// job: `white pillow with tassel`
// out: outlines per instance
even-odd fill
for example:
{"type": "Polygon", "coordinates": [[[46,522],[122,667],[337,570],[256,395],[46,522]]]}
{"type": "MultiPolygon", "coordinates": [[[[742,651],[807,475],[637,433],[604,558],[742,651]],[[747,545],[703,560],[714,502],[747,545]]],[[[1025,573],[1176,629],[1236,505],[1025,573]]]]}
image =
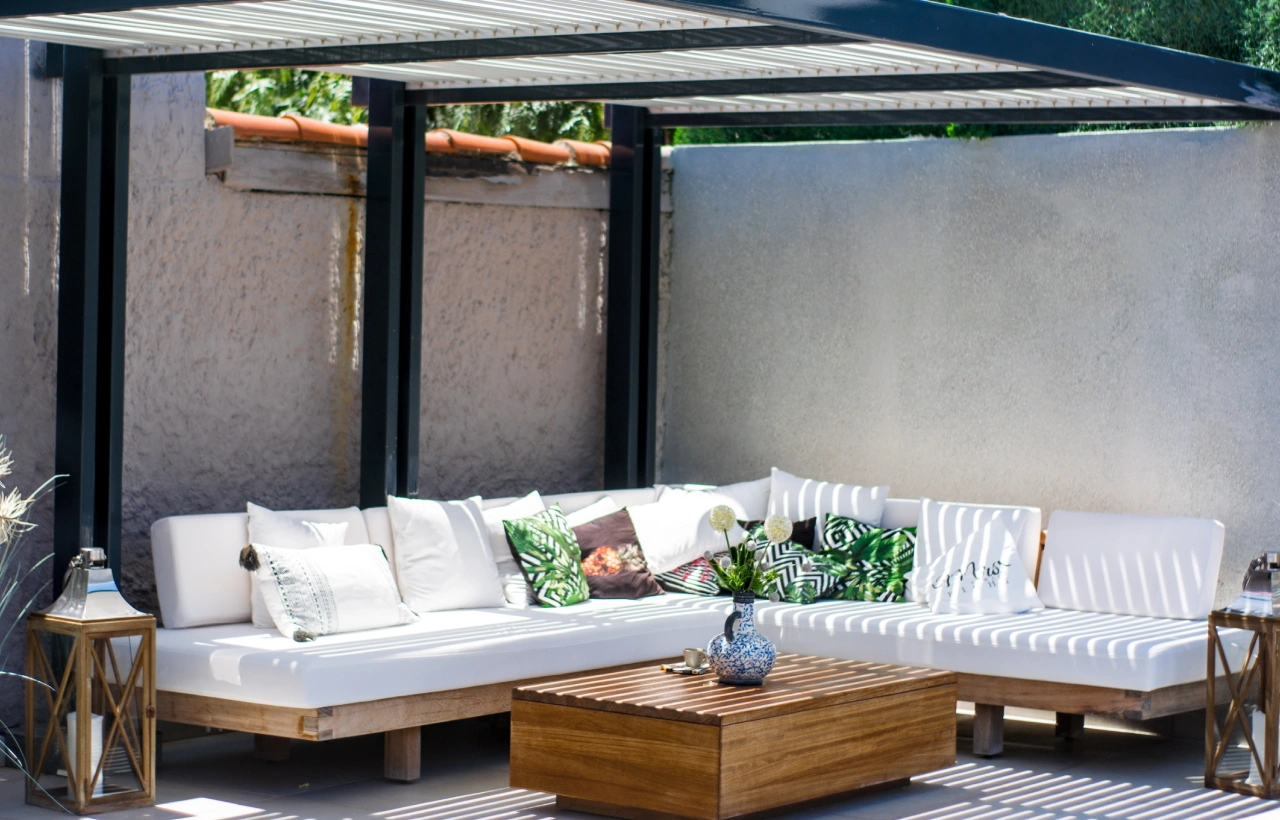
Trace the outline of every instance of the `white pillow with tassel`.
{"type": "Polygon", "coordinates": [[[351,545],[318,547],[302,550],[251,544],[241,552],[241,565],[253,573],[275,626],[285,636],[302,643],[323,635],[368,630],[411,623],[419,619],[402,601],[384,551],[378,545],[351,545]]]}

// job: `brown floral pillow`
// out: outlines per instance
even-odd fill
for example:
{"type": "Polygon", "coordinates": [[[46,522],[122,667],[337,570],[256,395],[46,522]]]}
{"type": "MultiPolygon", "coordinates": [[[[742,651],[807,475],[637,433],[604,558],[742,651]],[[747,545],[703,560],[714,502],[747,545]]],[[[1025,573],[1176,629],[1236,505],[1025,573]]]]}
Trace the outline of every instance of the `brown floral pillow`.
{"type": "Polygon", "coordinates": [[[573,529],[582,553],[582,566],[592,598],[635,599],[664,593],[648,569],[629,515],[624,509],[581,525],[573,529]]]}

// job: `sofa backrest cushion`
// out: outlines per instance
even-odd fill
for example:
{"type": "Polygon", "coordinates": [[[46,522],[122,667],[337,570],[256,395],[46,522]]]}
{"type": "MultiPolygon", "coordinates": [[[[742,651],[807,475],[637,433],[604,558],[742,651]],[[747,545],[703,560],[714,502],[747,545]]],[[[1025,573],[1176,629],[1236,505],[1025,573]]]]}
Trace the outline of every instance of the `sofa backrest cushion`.
{"type": "Polygon", "coordinates": [[[659,494],[655,487],[585,492],[542,496],[548,508],[558,503],[566,515],[581,509],[607,496],[612,498],[622,508],[655,502],[659,494]]]}
{"type": "MultiPolygon", "coordinates": [[[[161,519],[152,525],[152,554],[163,627],[178,628],[250,621],[250,574],[239,566],[239,553],[248,543],[248,517],[246,513],[171,516],[161,519]]],[[[295,520],[325,523],[347,522],[346,544],[373,544],[360,509],[352,508],[280,512],[295,520]]]]}
{"type": "Polygon", "coordinates": [[[1216,520],[1058,511],[1051,515],[1040,571],[1038,593],[1047,607],[1106,613],[1186,619],[1205,619],[1212,609],[1224,541],[1224,526],[1216,520]]]}
{"type": "Polygon", "coordinates": [[[880,526],[886,529],[892,529],[912,527],[918,527],[920,519],[921,507],[921,499],[908,499],[888,498],[886,502],[880,526]]]}

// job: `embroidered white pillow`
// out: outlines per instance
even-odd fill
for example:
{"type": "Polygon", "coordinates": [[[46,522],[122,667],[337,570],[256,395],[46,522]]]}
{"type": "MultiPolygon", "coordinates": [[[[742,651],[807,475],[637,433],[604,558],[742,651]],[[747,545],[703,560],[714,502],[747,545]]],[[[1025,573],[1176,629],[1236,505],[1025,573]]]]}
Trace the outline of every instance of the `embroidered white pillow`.
{"type": "MultiPolygon", "coordinates": [[[[349,524],[345,522],[328,523],[301,521],[252,503],[247,503],[249,542],[284,549],[306,549],[322,546],[340,546],[344,544],[349,524]]],[[[251,574],[251,616],[254,627],[271,629],[276,626],[271,614],[266,607],[257,576],[251,574]]]]}
{"type": "Polygon", "coordinates": [[[512,556],[503,525],[504,521],[526,518],[542,512],[547,508],[539,493],[536,490],[506,505],[483,510],[483,514],[491,551],[503,588],[505,601],[520,608],[531,602],[527,584],[518,564],[512,556]]]}
{"type": "Polygon", "coordinates": [[[414,622],[418,617],[402,602],[384,552],[378,545],[323,546],[306,549],[285,549],[255,544],[250,547],[253,554],[249,559],[266,607],[280,633],[297,641],[308,641],[322,635],[382,628],[414,622]]]}
{"type": "Polygon", "coordinates": [[[1044,607],[1019,557],[1017,540],[1001,519],[993,519],[937,560],[940,564],[932,578],[929,593],[932,612],[937,613],[976,614],[998,614],[1019,613],[1044,607]]]}
{"type": "Polygon", "coordinates": [[[941,566],[940,559],[992,520],[1002,521],[1016,542],[1020,541],[1030,516],[1027,508],[1004,507],[935,501],[927,498],[922,498],[916,547],[912,571],[908,574],[905,598],[910,601],[933,603],[929,590],[936,577],[935,570],[941,566]]]}
{"type": "Polygon", "coordinates": [[[395,558],[400,591],[404,601],[414,612],[436,611],[504,606],[506,600],[490,544],[484,517],[476,497],[460,501],[438,501],[388,496],[388,512],[396,545],[395,558]]]}
{"type": "MultiPolygon", "coordinates": [[[[821,524],[829,514],[852,518],[875,527],[880,526],[889,490],[888,486],[865,487],[858,485],[830,483],[798,477],[776,468],[772,468],[768,508],[768,514],[784,514],[794,522],[814,518],[821,524]]],[[[817,549],[826,549],[822,525],[817,530],[817,549]]]]}

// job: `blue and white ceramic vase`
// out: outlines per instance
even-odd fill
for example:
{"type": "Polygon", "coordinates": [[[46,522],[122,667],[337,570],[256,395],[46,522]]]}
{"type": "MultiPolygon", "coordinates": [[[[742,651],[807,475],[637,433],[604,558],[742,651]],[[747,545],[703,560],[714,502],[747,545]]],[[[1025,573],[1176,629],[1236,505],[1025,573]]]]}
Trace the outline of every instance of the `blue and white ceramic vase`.
{"type": "Polygon", "coordinates": [[[760,685],[773,666],[777,654],[775,646],[754,628],[754,592],[735,592],[733,598],[734,610],[726,620],[724,632],[713,637],[707,647],[708,662],[719,678],[720,683],[735,685],[760,685]]]}

